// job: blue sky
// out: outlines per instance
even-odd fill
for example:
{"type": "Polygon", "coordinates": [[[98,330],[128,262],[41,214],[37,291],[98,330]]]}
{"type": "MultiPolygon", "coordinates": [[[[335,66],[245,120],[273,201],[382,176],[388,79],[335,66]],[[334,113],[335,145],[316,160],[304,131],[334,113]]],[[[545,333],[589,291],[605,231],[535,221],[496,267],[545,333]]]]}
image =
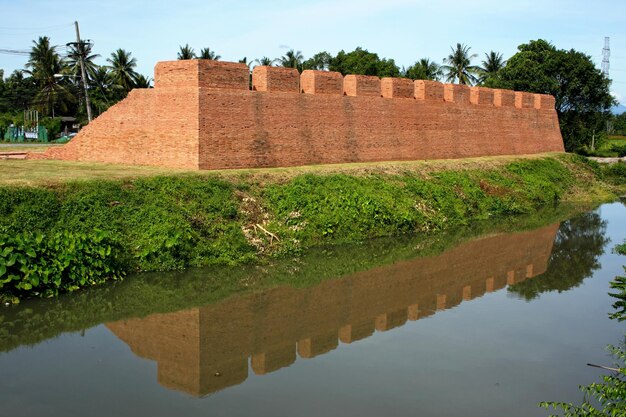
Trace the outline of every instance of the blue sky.
{"type": "MultiPolygon", "coordinates": [[[[560,48],[573,48],[591,55],[599,68],[605,35],[611,38],[611,77],[614,81],[612,89],[621,102],[626,102],[626,0],[493,1],[489,0],[460,1],[456,0],[364,0],[240,1],[186,0],[171,1],[155,0],[98,1],[40,0],[0,0],[2,19],[0,23],[0,48],[27,50],[37,36],[48,35],[54,44],[63,45],[75,38],[72,21],[79,20],[82,37],[95,41],[94,51],[102,56],[100,63],[115,49],[122,48],[131,52],[138,62],[138,71],[151,77],[156,61],[175,59],[179,46],[188,43],[197,51],[204,47],[213,49],[225,60],[236,61],[245,56],[250,60],[263,56],[278,57],[291,48],[302,51],[306,58],[322,50],[335,53],[342,49],[348,51],[360,46],[388,58],[393,58],[401,66],[409,66],[419,58],[427,57],[439,63],[450,51],[450,46],[460,42],[469,45],[472,52],[479,54],[476,64],[492,49],[508,57],[515,53],[517,46],[532,39],[544,38],[560,48]]],[[[26,57],[0,54],[0,66],[7,74],[25,64],[26,57]]]]}

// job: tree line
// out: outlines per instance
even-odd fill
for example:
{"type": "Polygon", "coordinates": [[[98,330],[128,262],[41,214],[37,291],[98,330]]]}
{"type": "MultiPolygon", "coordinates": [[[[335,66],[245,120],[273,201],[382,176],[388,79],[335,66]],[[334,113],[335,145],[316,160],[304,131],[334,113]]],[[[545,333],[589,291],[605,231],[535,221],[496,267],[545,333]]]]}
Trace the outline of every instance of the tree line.
{"type": "MultiPolygon", "coordinates": [[[[609,89],[611,81],[593,64],[590,56],[578,51],[558,49],[547,41],[539,39],[520,45],[517,52],[507,60],[499,52],[489,51],[477,65],[479,58],[467,45],[461,43],[451,46],[449,54],[439,63],[426,57],[419,59],[409,67],[399,67],[393,59],[381,58],[378,54],[359,47],[349,52],[341,50],[335,56],[323,50],[306,59],[300,51],[292,49],[279,58],[261,57],[250,61],[245,57],[238,61],[252,67],[258,65],[278,66],[297,68],[300,72],[307,69],[337,71],[343,75],[352,74],[434,80],[454,83],[550,94],[556,97],[556,107],[567,150],[577,150],[589,145],[592,140],[601,140],[611,119],[610,109],[615,103],[609,89]]],[[[84,102],[80,90],[80,53],[76,46],[71,46],[65,58],[50,44],[49,38],[44,36],[34,41],[25,69],[15,71],[5,79],[0,69],[0,113],[16,114],[27,108],[36,108],[45,116],[74,115],[81,119],[85,118],[84,102]]],[[[92,53],[92,44],[83,43],[85,69],[92,106],[97,115],[125,97],[132,88],[150,88],[151,79],[136,72],[137,61],[130,53],[121,48],[111,53],[103,66],[94,62],[100,55],[92,53]]],[[[187,44],[178,48],[177,59],[200,59],[218,60],[222,57],[208,47],[200,49],[198,54],[187,44]]],[[[0,115],[0,130],[3,121],[0,115]]]]}

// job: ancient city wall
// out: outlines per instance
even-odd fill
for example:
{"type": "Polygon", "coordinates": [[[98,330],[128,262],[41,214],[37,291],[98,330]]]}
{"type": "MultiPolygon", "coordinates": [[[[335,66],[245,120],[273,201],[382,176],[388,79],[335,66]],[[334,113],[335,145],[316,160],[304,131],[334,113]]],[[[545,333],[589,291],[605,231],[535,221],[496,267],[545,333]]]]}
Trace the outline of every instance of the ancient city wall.
{"type": "Polygon", "coordinates": [[[343,78],[339,73],[306,70],[301,75],[294,69],[257,66],[253,72],[251,89],[248,66],[241,64],[200,60],[159,62],[155,68],[155,89],[134,89],[126,99],[114,106],[87,126],[69,144],[32,157],[163,166],[193,169],[213,169],[288,166],[329,163],[458,158],[491,155],[529,154],[564,150],[553,96],[439,83],[431,81],[349,75],[343,78]]]}

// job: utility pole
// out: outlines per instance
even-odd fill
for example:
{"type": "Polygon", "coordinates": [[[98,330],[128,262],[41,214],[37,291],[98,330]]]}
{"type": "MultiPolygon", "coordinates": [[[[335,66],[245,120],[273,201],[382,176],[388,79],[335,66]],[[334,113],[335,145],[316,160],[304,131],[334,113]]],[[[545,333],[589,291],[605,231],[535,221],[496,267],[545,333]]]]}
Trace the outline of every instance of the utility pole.
{"type": "Polygon", "coordinates": [[[78,22],[76,20],[75,23],[77,48],[79,56],[80,61],[81,75],[82,82],[84,90],[85,99],[88,121],[91,122],[92,120],[92,113],[91,109],[89,96],[88,91],[86,74],[84,62],[85,55],[84,46],[83,42],[81,41],[78,22]]]}

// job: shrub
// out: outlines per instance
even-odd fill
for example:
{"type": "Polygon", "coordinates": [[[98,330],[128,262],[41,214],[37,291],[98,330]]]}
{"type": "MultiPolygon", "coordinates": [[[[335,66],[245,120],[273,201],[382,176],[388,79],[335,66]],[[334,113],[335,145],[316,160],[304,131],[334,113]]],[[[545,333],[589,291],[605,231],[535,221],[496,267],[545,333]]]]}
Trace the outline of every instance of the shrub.
{"type": "Polygon", "coordinates": [[[10,234],[5,231],[0,231],[0,292],[7,293],[21,297],[30,295],[49,296],[56,295],[60,292],[69,292],[85,286],[100,284],[109,279],[120,279],[123,275],[124,266],[118,245],[112,241],[107,233],[96,231],[88,235],[83,233],[59,232],[52,234],[32,233],[10,234]]]}

